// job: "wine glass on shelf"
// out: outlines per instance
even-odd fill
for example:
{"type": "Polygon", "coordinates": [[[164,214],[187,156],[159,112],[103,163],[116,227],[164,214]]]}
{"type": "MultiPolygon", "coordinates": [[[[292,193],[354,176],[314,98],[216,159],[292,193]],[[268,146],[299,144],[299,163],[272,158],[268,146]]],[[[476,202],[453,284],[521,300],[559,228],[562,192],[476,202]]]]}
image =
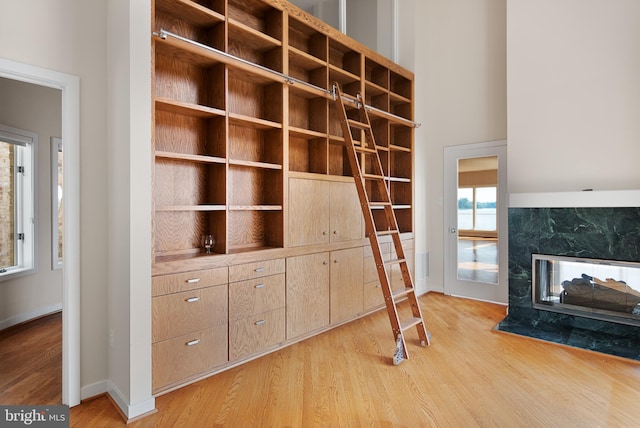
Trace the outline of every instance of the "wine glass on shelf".
{"type": "Polygon", "coordinates": [[[212,234],[207,234],[202,236],[202,246],[204,247],[207,254],[211,254],[212,252],[212,248],[214,247],[215,243],[215,239],[212,234]]]}

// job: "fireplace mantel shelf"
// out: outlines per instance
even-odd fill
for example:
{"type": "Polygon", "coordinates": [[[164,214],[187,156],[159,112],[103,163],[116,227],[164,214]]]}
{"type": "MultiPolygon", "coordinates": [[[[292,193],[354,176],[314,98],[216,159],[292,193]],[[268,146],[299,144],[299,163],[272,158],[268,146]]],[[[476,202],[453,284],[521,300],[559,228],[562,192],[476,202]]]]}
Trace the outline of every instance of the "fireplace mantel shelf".
{"type": "Polygon", "coordinates": [[[640,190],[612,190],[608,191],[591,191],[569,192],[522,193],[513,193],[509,195],[509,208],[575,208],[579,207],[583,208],[614,207],[640,207],[640,190]]]}

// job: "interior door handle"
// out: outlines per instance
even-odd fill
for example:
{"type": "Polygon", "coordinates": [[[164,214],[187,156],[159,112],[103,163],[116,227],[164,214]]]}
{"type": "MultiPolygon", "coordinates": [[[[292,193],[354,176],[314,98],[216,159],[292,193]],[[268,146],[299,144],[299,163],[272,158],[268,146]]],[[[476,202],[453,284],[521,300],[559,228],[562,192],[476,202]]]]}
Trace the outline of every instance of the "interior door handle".
{"type": "Polygon", "coordinates": [[[449,230],[451,234],[455,234],[457,231],[458,230],[454,227],[451,227],[449,230]]]}

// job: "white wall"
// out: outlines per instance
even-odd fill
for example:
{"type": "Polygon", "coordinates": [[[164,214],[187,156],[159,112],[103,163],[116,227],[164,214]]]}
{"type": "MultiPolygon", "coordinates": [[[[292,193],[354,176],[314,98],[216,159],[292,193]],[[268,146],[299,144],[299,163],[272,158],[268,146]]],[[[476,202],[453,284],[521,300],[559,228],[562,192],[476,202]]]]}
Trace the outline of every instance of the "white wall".
{"type": "Polygon", "coordinates": [[[422,126],[415,131],[416,187],[415,185],[416,283],[418,290],[443,291],[444,272],[443,165],[443,147],[505,139],[507,134],[506,93],[506,0],[403,0],[398,2],[400,20],[399,31],[399,63],[415,72],[415,118],[422,126]]]}
{"type": "Polygon", "coordinates": [[[579,191],[588,187],[597,190],[640,189],[640,23],[640,2],[636,0],[508,0],[508,107],[509,124],[508,141],[509,186],[511,192],[579,191]]]}
{"type": "Polygon", "coordinates": [[[23,82],[0,78],[0,124],[38,133],[38,142],[35,148],[37,176],[36,192],[37,198],[37,246],[36,251],[37,269],[35,273],[17,278],[0,282],[0,329],[58,310],[62,308],[62,270],[52,270],[51,199],[50,150],[50,138],[62,136],[62,104],[61,91],[23,82]]]}
{"type": "Polygon", "coordinates": [[[107,143],[106,110],[107,89],[106,84],[106,2],[95,0],[49,0],[45,2],[37,0],[5,1],[0,3],[0,15],[4,18],[0,27],[0,57],[79,76],[80,80],[80,179],[81,287],[81,385],[89,390],[93,384],[103,382],[107,377],[107,314],[106,301],[107,293],[106,246],[108,234],[107,225],[107,182],[106,147],[107,143]]]}
{"type": "Polygon", "coordinates": [[[108,303],[109,357],[109,388],[111,394],[127,417],[132,418],[153,410],[156,404],[151,394],[151,247],[151,175],[151,79],[151,0],[128,0],[108,3],[108,86],[110,95],[108,101],[108,174],[110,178],[108,187],[109,237],[108,277],[109,281],[108,303]]]}

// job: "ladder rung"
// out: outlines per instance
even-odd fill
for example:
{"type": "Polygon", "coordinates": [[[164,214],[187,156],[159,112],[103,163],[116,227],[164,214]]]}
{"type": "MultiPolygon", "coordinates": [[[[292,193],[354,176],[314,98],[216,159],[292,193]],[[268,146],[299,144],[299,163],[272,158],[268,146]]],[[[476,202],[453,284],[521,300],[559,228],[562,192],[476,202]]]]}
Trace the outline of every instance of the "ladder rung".
{"type": "Polygon", "coordinates": [[[354,145],[354,150],[356,150],[356,152],[367,153],[372,153],[370,154],[377,153],[375,149],[368,148],[356,145],[354,145]]]}
{"type": "Polygon", "coordinates": [[[391,235],[393,234],[397,234],[400,232],[397,230],[382,230],[380,231],[376,231],[376,235],[381,236],[391,235]]]}
{"type": "Polygon", "coordinates": [[[381,175],[369,174],[363,173],[362,176],[364,179],[373,180],[384,180],[385,178],[385,177],[381,175]]]}
{"type": "Polygon", "coordinates": [[[377,201],[373,202],[370,202],[370,204],[373,208],[390,206],[393,205],[389,202],[386,202],[377,201]]]}
{"type": "Polygon", "coordinates": [[[403,297],[408,295],[413,292],[414,292],[414,288],[406,287],[395,291],[392,293],[394,298],[395,299],[403,297]]]}
{"type": "Polygon", "coordinates": [[[413,327],[417,326],[423,322],[421,318],[417,317],[414,317],[401,321],[400,327],[403,332],[408,330],[413,327]]]}
{"type": "Polygon", "coordinates": [[[386,265],[399,264],[403,262],[406,262],[406,259],[402,258],[403,259],[391,259],[387,260],[384,262],[386,265]]]}
{"type": "Polygon", "coordinates": [[[348,124],[352,127],[361,129],[366,130],[366,129],[370,129],[370,127],[368,124],[351,119],[348,119],[348,124]]]}

